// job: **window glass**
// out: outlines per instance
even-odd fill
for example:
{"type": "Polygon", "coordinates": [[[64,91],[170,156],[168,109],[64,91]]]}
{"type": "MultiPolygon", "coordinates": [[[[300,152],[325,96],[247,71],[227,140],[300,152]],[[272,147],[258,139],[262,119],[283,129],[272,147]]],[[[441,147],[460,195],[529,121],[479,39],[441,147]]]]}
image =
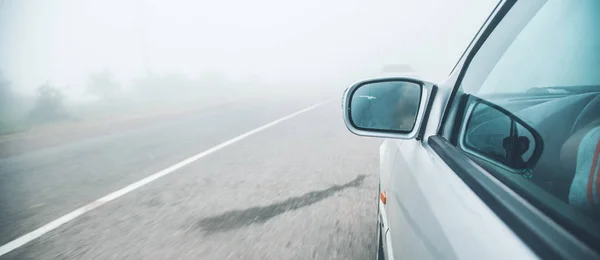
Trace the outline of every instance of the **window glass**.
{"type": "Polygon", "coordinates": [[[483,83],[479,94],[534,91],[538,88],[542,88],[541,92],[570,91],[559,89],[547,89],[554,87],[562,88],[588,86],[600,86],[600,47],[600,33],[598,33],[600,22],[600,1],[556,1],[546,3],[512,43],[483,83]]]}
{"type": "Polygon", "coordinates": [[[551,198],[567,209],[589,218],[599,230],[600,209],[600,0],[572,1],[551,0],[543,4],[520,31],[511,36],[499,37],[502,32],[494,31],[475,58],[465,76],[461,90],[471,95],[465,105],[464,119],[459,131],[458,146],[489,171],[501,179],[511,179],[508,185],[525,192],[531,197],[550,204],[545,198],[551,198]],[[489,102],[490,106],[481,106],[481,100],[489,102]],[[495,47],[483,51],[488,44],[495,47]],[[500,42],[512,41],[507,46],[500,42]],[[535,188],[542,192],[536,194],[535,188]],[[488,64],[479,65],[487,60],[488,64]]]}

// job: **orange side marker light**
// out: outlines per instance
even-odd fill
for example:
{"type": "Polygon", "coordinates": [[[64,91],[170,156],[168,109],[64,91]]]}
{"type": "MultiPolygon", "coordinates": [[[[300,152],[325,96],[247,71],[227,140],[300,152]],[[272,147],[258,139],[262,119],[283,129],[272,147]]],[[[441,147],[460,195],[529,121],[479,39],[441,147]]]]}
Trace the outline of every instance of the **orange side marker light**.
{"type": "Polygon", "coordinates": [[[385,206],[386,203],[386,196],[385,192],[380,192],[380,199],[385,206]]]}

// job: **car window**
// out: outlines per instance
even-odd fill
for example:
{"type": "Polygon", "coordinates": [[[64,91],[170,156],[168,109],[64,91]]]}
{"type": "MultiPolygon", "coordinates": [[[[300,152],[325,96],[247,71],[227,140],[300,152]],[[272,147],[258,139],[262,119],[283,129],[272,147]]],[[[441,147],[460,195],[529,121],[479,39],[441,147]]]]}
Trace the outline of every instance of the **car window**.
{"type": "MultiPolygon", "coordinates": [[[[598,231],[600,215],[600,72],[600,1],[569,1],[551,0],[539,5],[522,27],[512,33],[501,30],[503,24],[515,28],[514,17],[501,22],[476,55],[466,72],[458,93],[462,94],[462,120],[455,122],[459,138],[455,141],[456,145],[492,174],[526,197],[558,214],[574,214],[586,219],[562,218],[586,223],[591,231],[598,231]],[[490,106],[481,106],[482,101],[490,106]]],[[[516,4],[531,4],[536,1],[521,2],[516,4]]]]}
{"type": "Polygon", "coordinates": [[[597,11],[600,6],[600,1],[550,1],[542,7],[530,22],[513,42],[485,80],[478,92],[482,94],[489,93],[521,92],[530,91],[536,88],[541,88],[543,92],[561,91],[562,89],[550,89],[548,88],[565,87],[564,91],[569,91],[568,87],[574,87],[591,85],[598,86],[600,82],[600,55],[595,55],[600,47],[600,33],[596,33],[600,20],[597,11]]]}

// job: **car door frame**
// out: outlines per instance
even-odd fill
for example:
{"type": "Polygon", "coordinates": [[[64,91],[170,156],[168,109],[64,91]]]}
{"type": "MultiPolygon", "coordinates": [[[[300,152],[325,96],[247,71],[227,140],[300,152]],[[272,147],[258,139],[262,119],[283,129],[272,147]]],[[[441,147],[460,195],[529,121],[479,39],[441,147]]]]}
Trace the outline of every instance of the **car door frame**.
{"type": "Polygon", "coordinates": [[[460,86],[471,63],[480,49],[493,32],[517,2],[517,0],[500,1],[491,16],[482,27],[453,69],[451,76],[444,84],[452,85],[452,89],[437,129],[436,134],[428,137],[427,142],[431,148],[464,182],[532,251],[542,258],[579,259],[596,259],[600,258],[597,250],[600,245],[592,247],[570,233],[501,182],[488,172],[479,166],[462,151],[456,147],[448,140],[451,134],[457,132],[453,127],[461,125],[453,122],[459,116],[460,112],[457,108],[461,99],[460,86]]]}

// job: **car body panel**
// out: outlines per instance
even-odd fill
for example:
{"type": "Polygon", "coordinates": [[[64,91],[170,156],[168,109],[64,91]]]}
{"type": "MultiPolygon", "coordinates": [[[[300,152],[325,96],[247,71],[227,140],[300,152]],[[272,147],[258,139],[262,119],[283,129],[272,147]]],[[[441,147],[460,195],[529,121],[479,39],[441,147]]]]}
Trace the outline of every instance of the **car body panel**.
{"type": "Polygon", "coordinates": [[[378,204],[379,204],[379,220],[381,224],[379,228],[383,235],[382,237],[383,249],[386,258],[384,259],[394,259],[394,255],[393,251],[392,244],[387,241],[391,241],[391,235],[389,232],[389,226],[386,208],[385,209],[385,204],[380,200],[378,204]]]}

